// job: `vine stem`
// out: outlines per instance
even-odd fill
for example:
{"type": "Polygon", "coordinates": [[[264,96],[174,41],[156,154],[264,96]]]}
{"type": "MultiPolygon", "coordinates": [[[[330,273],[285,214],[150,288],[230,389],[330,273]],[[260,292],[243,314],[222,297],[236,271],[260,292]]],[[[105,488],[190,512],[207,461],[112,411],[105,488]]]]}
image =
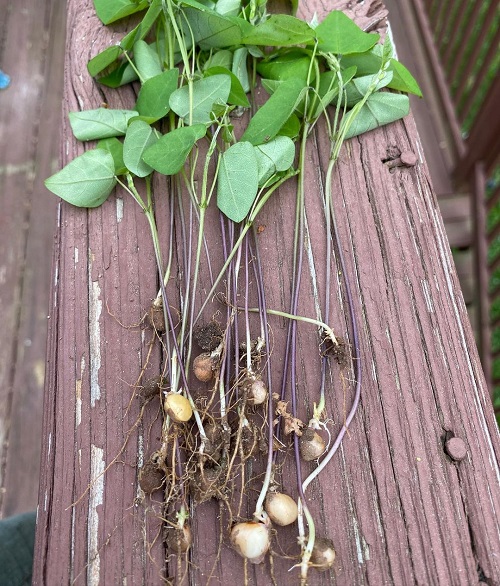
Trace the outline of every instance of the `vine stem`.
{"type": "MultiPolygon", "coordinates": [[[[163,269],[160,246],[155,218],[151,200],[146,206],[134,185],[132,176],[127,174],[128,187],[118,180],[121,185],[126,189],[139,204],[143,210],[148,221],[150,228],[155,256],[162,294],[165,323],[169,325],[170,330],[172,333],[172,339],[174,348],[173,355],[181,356],[179,345],[175,335],[175,326],[173,320],[163,279],[163,269]]],[[[207,437],[200,416],[191,395],[184,366],[181,360],[177,361],[181,377],[184,392],[191,405],[198,429],[202,440],[200,450],[201,452],[207,437]]],[[[148,189],[148,200],[150,197],[150,193],[148,189]]]]}
{"type": "Polygon", "coordinates": [[[279,187],[287,180],[297,173],[294,171],[289,171],[264,194],[261,199],[257,202],[244,225],[243,225],[238,238],[235,243],[226,260],[207,295],[205,300],[192,324],[193,327],[201,316],[202,313],[208,303],[214,294],[217,287],[228,268],[235,255],[240,248],[245,236],[252,225],[257,215],[274,191],[279,187]]]}
{"type": "MultiPolygon", "coordinates": [[[[330,206],[330,210],[332,222],[332,230],[339,257],[340,266],[342,275],[350,321],[353,344],[352,358],[354,370],[355,390],[355,394],[351,408],[342,427],[327,454],[321,461],[317,468],[306,478],[303,484],[303,490],[305,491],[311,482],[317,477],[330,461],[338,449],[347,430],[357,410],[360,401],[362,374],[360,355],[359,335],[354,308],[352,292],[350,282],[347,276],[344,254],[343,254],[333,207],[334,206],[330,206]]],[[[331,176],[336,160],[330,159],[327,175],[330,179],[326,186],[326,190],[325,197],[332,198],[331,185],[331,176]]]]}

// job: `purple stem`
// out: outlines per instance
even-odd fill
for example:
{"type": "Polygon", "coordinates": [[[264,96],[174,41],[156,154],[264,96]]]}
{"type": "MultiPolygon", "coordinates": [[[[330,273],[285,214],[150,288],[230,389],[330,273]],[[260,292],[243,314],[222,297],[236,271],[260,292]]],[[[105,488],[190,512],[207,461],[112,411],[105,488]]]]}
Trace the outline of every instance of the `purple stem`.
{"type": "MultiPolygon", "coordinates": [[[[267,308],[262,267],[258,246],[258,241],[255,226],[253,226],[253,233],[255,244],[255,252],[256,262],[254,266],[258,288],[258,292],[261,324],[263,321],[264,338],[265,342],[266,352],[269,353],[269,334],[267,324],[267,308]]],[[[266,362],[268,397],[268,416],[269,420],[268,431],[268,451],[267,470],[271,472],[275,456],[275,450],[273,449],[274,437],[274,428],[273,421],[274,415],[273,410],[272,381],[270,363],[269,358],[266,362]]]]}

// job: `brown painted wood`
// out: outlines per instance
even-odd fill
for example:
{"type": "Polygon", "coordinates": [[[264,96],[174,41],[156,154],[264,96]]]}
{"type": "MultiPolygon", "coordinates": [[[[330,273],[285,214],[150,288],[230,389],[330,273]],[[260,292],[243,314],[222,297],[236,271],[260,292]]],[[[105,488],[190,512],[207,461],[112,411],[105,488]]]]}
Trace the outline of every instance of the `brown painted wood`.
{"type": "MultiPolygon", "coordinates": [[[[497,519],[500,502],[498,432],[437,203],[412,116],[403,121],[349,142],[342,152],[334,179],[334,204],[360,329],[363,378],[361,405],[340,450],[306,495],[320,533],[334,539],[338,558],[331,573],[310,573],[310,585],[395,584],[476,584],[485,576],[491,584],[500,583],[500,542],[497,519]],[[390,169],[382,162],[393,147],[414,152],[419,157],[416,167],[390,169]],[[453,435],[464,440],[468,455],[461,461],[452,461],[445,451],[445,442],[453,435]]],[[[151,332],[138,324],[157,288],[153,258],[144,217],[127,195],[118,190],[101,208],[84,212],[62,203],[54,265],[54,305],[51,309],[42,468],[34,575],[34,584],[160,584],[162,576],[177,576],[176,583],[242,584],[244,569],[240,558],[223,542],[219,558],[219,507],[213,500],[197,508],[193,517],[194,543],[187,575],[168,558],[158,537],[160,504],[137,500],[137,468],[143,456],[156,446],[158,431],[157,410],[147,410],[142,424],[132,433],[122,454],[121,447],[140,411],[131,389],[146,361],[151,332]],[[101,477],[98,473],[119,454],[119,460],[101,477]]],[[[336,279],[328,292],[324,291],[325,229],[321,199],[328,149],[324,128],[319,126],[307,152],[307,243],[298,313],[316,316],[315,301],[331,295],[333,328],[347,338],[344,291],[336,279]]],[[[112,107],[131,106],[135,97],[130,87],[116,93],[96,86],[85,72],[86,61],[104,46],[117,41],[121,33],[102,30],[88,0],[71,0],[68,5],[68,36],[64,111],[97,107],[104,100],[112,107]]],[[[268,307],[289,307],[295,188],[292,181],[278,191],[258,220],[268,307]]],[[[299,326],[300,416],[310,417],[305,407],[316,399],[319,386],[318,336],[311,326],[299,326]]],[[[337,367],[332,367],[327,394],[333,433],[338,432],[353,396],[348,376],[343,390],[337,367]]],[[[287,572],[294,562],[282,556],[294,552],[294,530],[278,533],[273,560],[277,584],[294,583],[296,574],[287,572]]],[[[170,186],[163,181],[154,188],[164,243],[168,242],[170,186]]],[[[287,322],[270,317],[274,364],[282,364],[287,322]]],[[[247,568],[249,585],[271,583],[268,560],[264,564],[247,568]]],[[[63,163],[84,151],[64,124],[63,163]]],[[[209,212],[207,233],[216,251],[222,244],[217,214],[209,212]]],[[[182,267],[186,247],[179,222],[175,223],[175,263],[182,267]]],[[[282,466],[283,485],[296,497],[290,453],[282,466]]],[[[374,22],[381,5],[358,5],[359,22],[374,22]]],[[[204,256],[198,303],[211,286],[204,256]]],[[[160,355],[157,347],[147,362],[149,373],[160,372],[160,355]]],[[[326,6],[311,1],[301,15],[324,14],[326,6]]],[[[207,317],[223,309],[214,298],[205,311],[207,317]]],[[[169,300],[176,304],[176,280],[169,282],[169,300]]],[[[255,499],[252,493],[241,514],[250,514],[255,499]]],[[[279,388],[281,371],[273,372],[273,388],[279,388]]],[[[213,253],[213,270],[221,263],[220,255],[213,253]]],[[[339,270],[332,259],[333,275],[339,270]]]]}
{"type": "Polygon", "coordinates": [[[53,169],[58,157],[58,133],[61,106],[65,11],[64,2],[57,0],[38,1],[26,0],[22,2],[3,2],[0,29],[0,65],[11,76],[11,85],[0,93],[0,230],[0,308],[3,341],[0,347],[0,517],[35,509],[37,504],[44,370],[45,365],[47,312],[50,284],[51,251],[55,229],[57,204],[45,190],[42,181],[53,169]]]}

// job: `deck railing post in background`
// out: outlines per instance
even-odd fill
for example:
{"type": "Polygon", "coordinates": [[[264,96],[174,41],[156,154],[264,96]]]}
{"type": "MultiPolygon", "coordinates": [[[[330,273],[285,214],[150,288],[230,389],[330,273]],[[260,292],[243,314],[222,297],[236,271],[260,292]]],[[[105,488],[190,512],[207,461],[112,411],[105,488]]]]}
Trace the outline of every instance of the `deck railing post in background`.
{"type": "Polygon", "coordinates": [[[471,181],[471,188],[472,206],[474,218],[474,236],[475,270],[478,302],[477,321],[478,328],[477,339],[478,347],[485,376],[486,383],[491,392],[492,386],[492,367],[490,313],[489,292],[488,249],[487,226],[487,208],[485,188],[486,180],[485,165],[482,161],[475,163],[474,172],[471,181]]]}

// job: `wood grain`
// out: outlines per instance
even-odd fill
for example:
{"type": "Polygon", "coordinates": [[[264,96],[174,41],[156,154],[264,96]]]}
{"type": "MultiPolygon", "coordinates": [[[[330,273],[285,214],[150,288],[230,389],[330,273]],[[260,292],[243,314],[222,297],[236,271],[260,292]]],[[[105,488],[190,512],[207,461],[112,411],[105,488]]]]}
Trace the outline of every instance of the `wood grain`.
{"type": "Polygon", "coordinates": [[[11,85],[0,93],[0,200],[0,307],[3,341],[0,345],[0,517],[35,509],[37,503],[44,373],[45,367],[47,310],[50,285],[51,250],[55,228],[57,203],[44,188],[43,179],[52,173],[58,156],[62,82],[65,15],[63,2],[56,0],[41,2],[27,1],[3,3],[0,30],[0,64],[11,77],[11,85]]]}
{"type": "MultiPolygon", "coordinates": [[[[333,180],[334,206],[361,329],[362,404],[340,449],[323,475],[310,486],[307,495],[319,532],[334,540],[338,558],[331,573],[310,573],[310,585],[395,584],[453,584],[500,583],[500,541],[496,514],[500,508],[499,437],[456,274],[412,116],[349,142],[343,150],[333,180]],[[390,171],[383,162],[390,147],[417,153],[417,166],[390,171]],[[467,458],[456,463],[445,453],[444,444],[451,435],[461,438],[467,446],[467,458]]],[[[198,507],[193,518],[194,542],[186,575],[165,553],[159,534],[160,503],[136,500],[138,464],[158,440],[157,413],[152,408],[122,446],[140,411],[136,400],[127,411],[134,383],[146,361],[151,332],[138,324],[157,288],[153,255],[144,218],[132,201],[119,190],[100,209],[84,211],[62,204],[54,266],[56,281],[50,327],[41,488],[34,577],[34,584],[98,583],[159,584],[163,577],[176,576],[175,583],[243,584],[243,563],[224,538],[219,554],[219,527],[226,522],[214,500],[198,507]],[[102,475],[98,474],[119,454],[119,459],[102,475]]],[[[308,148],[306,183],[307,223],[299,314],[316,316],[316,303],[330,296],[332,308],[331,326],[348,339],[344,292],[335,257],[332,261],[333,281],[329,291],[325,290],[325,223],[321,199],[329,149],[324,129],[319,127],[308,148]]],[[[85,70],[87,59],[120,37],[120,30],[104,31],[87,0],[71,0],[68,5],[68,36],[64,111],[98,107],[103,100],[113,108],[133,105],[133,89],[113,93],[92,83],[85,70]]],[[[264,229],[259,235],[268,307],[277,309],[289,307],[296,186],[291,181],[278,191],[257,221],[264,229]]],[[[301,418],[311,417],[308,407],[318,397],[320,364],[316,329],[302,324],[298,330],[298,386],[301,418]]],[[[327,393],[333,434],[339,431],[352,398],[352,383],[332,366],[327,393]]],[[[272,560],[278,585],[296,579],[288,571],[294,562],[294,530],[277,534],[272,560]]],[[[280,387],[287,322],[280,318],[268,318],[272,334],[273,388],[280,387]]],[[[167,243],[173,189],[163,182],[154,186],[163,242],[167,243]]],[[[341,2],[334,5],[352,10],[360,22],[383,12],[380,4],[341,2]]],[[[280,463],[283,486],[296,497],[294,464],[288,449],[280,463]]],[[[270,560],[246,569],[248,584],[270,584],[270,560]]],[[[83,152],[65,123],[62,163],[83,152]]],[[[215,251],[222,239],[217,214],[209,212],[207,235],[215,251]]],[[[175,226],[175,260],[182,271],[186,249],[179,221],[175,226]]],[[[201,303],[210,288],[211,279],[204,256],[197,302],[201,303]]],[[[306,18],[334,7],[310,1],[301,15],[306,18]]],[[[157,347],[147,362],[149,372],[160,372],[160,355],[157,347]]],[[[176,302],[180,273],[169,285],[169,299],[176,302]]],[[[207,318],[223,309],[215,298],[204,311],[207,318]]],[[[214,274],[222,261],[220,253],[210,251],[214,274]]],[[[241,516],[250,514],[255,501],[252,490],[241,516]]],[[[261,469],[257,460],[247,476],[261,469]]]]}

